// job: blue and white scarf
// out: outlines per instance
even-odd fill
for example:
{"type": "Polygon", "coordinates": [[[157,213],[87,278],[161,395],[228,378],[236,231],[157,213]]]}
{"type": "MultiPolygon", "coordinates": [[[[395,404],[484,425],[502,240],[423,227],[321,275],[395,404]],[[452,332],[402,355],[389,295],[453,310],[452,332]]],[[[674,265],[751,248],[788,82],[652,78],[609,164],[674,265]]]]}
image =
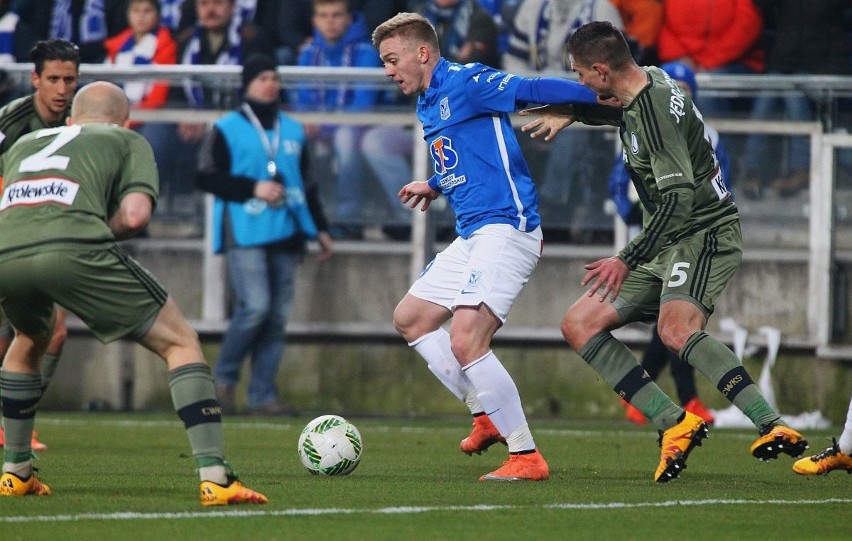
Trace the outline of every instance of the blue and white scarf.
{"type": "Polygon", "coordinates": [[[12,63],[16,62],[14,54],[14,33],[20,17],[15,13],[10,11],[0,18],[0,65],[8,63],[12,63]]]}
{"type": "MultiPolygon", "coordinates": [[[[83,12],[79,22],[79,43],[88,43],[102,40],[107,37],[106,21],[104,0],[85,0],[83,12]]],[[[74,33],[72,27],[72,17],[70,12],[71,0],[54,0],[51,18],[50,37],[74,41],[74,33]]]]}
{"type": "MultiPolygon", "coordinates": [[[[228,47],[216,57],[215,65],[239,65],[242,61],[242,50],[239,26],[232,23],[227,33],[228,47]]],[[[187,46],[182,59],[183,64],[200,65],[202,27],[196,25],[187,46]]],[[[203,88],[197,82],[187,79],[184,84],[186,96],[194,108],[203,108],[206,104],[203,88]]]]}
{"type": "MultiPolygon", "coordinates": [[[[106,62],[119,66],[150,65],[156,52],[158,42],[156,31],[151,31],[140,40],[136,42],[134,34],[130,34],[117,53],[114,60],[106,62]]],[[[133,105],[139,103],[151,89],[151,83],[143,81],[132,81],[122,84],[129,101],[133,105]]]]}
{"type": "Polygon", "coordinates": [[[465,43],[470,32],[471,21],[475,6],[474,2],[470,0],[465,0],[451,7],[440,7],[431,2],[426,7],[424,15],[435,27],[446,26],[440,38],[440,48],[444,56],[451,59],[457,59],[461,48],[465,43]]]}
{"type": "Polygon", "coordinates": [[[160,21],[162,25],[167,27],[173,31],[177,31],[179,27],[181,18],[183,0],[161,0],[161,8],[160,21]]]}

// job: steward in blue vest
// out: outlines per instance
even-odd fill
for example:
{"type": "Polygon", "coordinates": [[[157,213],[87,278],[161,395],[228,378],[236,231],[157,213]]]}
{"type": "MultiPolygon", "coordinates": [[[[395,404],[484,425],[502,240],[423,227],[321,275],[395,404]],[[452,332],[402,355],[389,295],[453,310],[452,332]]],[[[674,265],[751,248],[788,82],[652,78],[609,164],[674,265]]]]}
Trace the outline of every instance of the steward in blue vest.
{"type": "Polygon", "coordinates": [[[327,230],[327,221],[323,213],[315,185],[306,191],[301,172],[307,169],[304,148],[304,130],[300,124],[280,111],[277,103],[263,104],[247,99],[239,110],[229,113],[217,121],[200,152],[197,179],[198,188],[216,195],[213,212],[213,251],[220,254],[232,245],[245,247],[281,244],[294,250],[304,250],[306,239],[316,239],[319,230],[327,230]],[[254,197],[254,183],[273,178],[283,184],[285,197],[280,205],[273,205],[254,197]],[[276,141],[273,161],[268,158],[268,151],[250,115],[254,116],[265,132],[266,141],[276,141]]]}

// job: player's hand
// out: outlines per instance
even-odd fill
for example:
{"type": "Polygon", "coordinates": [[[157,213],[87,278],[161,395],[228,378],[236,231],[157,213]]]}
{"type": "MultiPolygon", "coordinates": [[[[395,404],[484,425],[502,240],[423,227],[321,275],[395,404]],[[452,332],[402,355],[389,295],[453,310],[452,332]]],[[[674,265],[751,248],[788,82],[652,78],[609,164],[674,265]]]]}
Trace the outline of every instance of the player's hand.
{"type": "Polygon", "coordinates": [[[328,259],[332,256],[333,252],[333,239],[328,232],[321,232],[318,234],[317,241],[320,248],[320,252],[317,257],[319,261],[323,261],[328,259]]]}
{"type": "Polygon", "coordinates": [[[183,122],[178,124],[177,130],[179,138],[184,142],[193,143],[201,140],[205,134],[207,127],[208,126],[204,123],[183,122]]]}
{"type": "Polygon", "coordinates": [[[587,293],[588,297],[592,297],[601,291],[598,301],[603,302],[609,297],[611,302],[615,301],[619,294],[623,283],[630,271],[628,266],[619,258],[615,256],[598,260],[583,267],[588,271],[582,280],[581,285],[585,286],[592,283],[587,293]]]}
{"type": "Polygon", "coordinates": [[[522,110],[519,112],[520,116],[530,116],[537,115],[539,117],[522,126],[521,130],[524,132],[531,132],[529,137],[536,138],[543,135],[545,141],[550,141],[557,135],[559,131],[568,127],[576,121],[576,116],[567,113],[565,107],[550,105],[522,110]]]}
{"type": "Polygon", "coordinates": [[[398,196],[403,204],[406,204],[413,209],[418,207],[422,201],[421,211],[426,211],[431,203],[440,195],[440,192],[432,190],[427,181],[415,181],[406,185],[399,191],[398,196]]]}
{"type": "Polygon", "coordinates": [[[284,193],[284,186],[278,182],[270,180],[263,180],[255,183],[254,192],[254,196],[265,201],[270,204],[275,205],[279,204],[283,201],[284,193]]]}

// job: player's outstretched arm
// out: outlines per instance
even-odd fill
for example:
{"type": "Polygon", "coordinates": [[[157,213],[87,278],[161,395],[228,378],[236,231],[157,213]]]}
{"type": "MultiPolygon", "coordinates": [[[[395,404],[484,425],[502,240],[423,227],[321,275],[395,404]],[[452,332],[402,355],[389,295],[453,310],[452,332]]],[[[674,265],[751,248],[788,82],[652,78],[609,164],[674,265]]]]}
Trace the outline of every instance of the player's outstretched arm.
{"type": "Polygon", "coordinates": [[[544,141],[550,141],[557,135],[559,131],[568,127],[576,121],[576,117],[573,113],[573,106],[569,105],[547,105],[543,106],[522,110],[518,113],[522,116],[537,116],[537,118],[522,126],[522,132],[531,132],[529,137],[534,138],[544,136],[544,141]]]}

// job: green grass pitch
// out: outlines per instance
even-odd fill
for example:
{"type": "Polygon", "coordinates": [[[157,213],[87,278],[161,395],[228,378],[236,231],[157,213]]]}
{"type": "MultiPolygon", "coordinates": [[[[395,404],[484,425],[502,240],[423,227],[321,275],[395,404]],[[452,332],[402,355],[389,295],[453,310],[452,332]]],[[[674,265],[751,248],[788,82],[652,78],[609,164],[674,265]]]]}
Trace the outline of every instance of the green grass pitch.
{"type": "MultiPolygon", "coordinates": [[[[530,420],[534,435],[551,468],[551,479],[536,483],[483,483],[476,480],[506,459],[505,447],[496,446],[482,456],[466,457],[456,449],[470,427],[468,418],[416,419],[350,418],[363,435],[364,455],[356,471],[345,477],[312,476],[300,465],[295,448],[299,433],[310,418],[287,419],[231,418],[224,421],[228,458],[245,483],[270,497],[269,505],[204,508],[198,502],[198,484],[185,435],[175,416],[163,414],[99,414],[41,413],[36,428],[51,448],[38,459],[39,476],[55,490],[51,497],[0,498],[0,538],[4,540],[204,540],[446,540],[653,539],[657,540],[852,539],[852,476],[839,472],[818,478],[794,475],[789,456],[764,464],[748,455],[754,431],[718,429],[691,455],[681,479],[659,486],[651,480],[659,457],[655,431],[618,422],[604,423],[530,420]]],[[[831,431],[805,431],[811,445],[810,454],[827,446],[829,437],[840,433],[838,428],[831,431]]]]}

